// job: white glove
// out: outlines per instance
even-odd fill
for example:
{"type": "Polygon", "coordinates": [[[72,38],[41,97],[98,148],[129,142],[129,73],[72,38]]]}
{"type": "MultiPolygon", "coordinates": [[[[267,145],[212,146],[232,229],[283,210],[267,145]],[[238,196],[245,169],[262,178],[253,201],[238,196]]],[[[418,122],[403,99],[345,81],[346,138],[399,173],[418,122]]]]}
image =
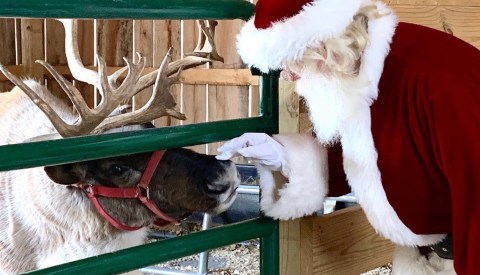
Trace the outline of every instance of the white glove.
{"type": "Polygon", "coordinates": [[[263,133],[246,133],[238,137],[233,139],[225,143],[217,149],[219,153],[216,158],[220,160],[226,160],[238,155],[245,157],[247,159],[265,166],[272,170],[278,171],[280,170],[284,176],[288,177],[290,170],[286,158],[286,154],[283,146],[267,134],[263,133]]]}

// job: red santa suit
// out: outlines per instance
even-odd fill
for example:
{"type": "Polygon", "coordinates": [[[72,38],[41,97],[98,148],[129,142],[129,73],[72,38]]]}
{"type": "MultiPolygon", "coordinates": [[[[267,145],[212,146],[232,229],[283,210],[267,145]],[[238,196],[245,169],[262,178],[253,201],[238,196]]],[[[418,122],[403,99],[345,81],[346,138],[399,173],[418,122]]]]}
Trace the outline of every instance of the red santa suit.
{"type": "MultiPolygon", "coordinates": [[[[480,274],[480,266],[477,262],[480,258],[480,204],[480,137],[480,50],[448,34],[417,25],[397,22],[394,13],[381,2],[368,0],[350,0],[348,4],[334,0],[299,1],[301,8],[296,12],[286,12],[286,16],[266,15],[270,0],[260,1],[254,18],[245,25],[238,37],[238,51],[245,62],[264,71],[281,68],[290,62],[301,59],[306,48],[316,46],[320,42],[340,35],[351,22],[353,17],[365,6],[375,6],[381,16],[368,18],[368,44],[363,53],[358,77],[329,77],[314,71],[303,71],[297,85],[297,92],[305,98],[318,140],[302,135],[280,135],[274,136],[286,149],[290,172],[287,184],[277,189],[271,171],[260,169],[262,192],[261,207],[267,215],[281,219],[288,219],[310,214],[321,208],[328,189],[344,190],[346,181],[354,193],[373,227],[383,236],[402,246],[425,246],[437,243],[448,234],[452,234],[455,272],[459,274],[480,274]],[[337,136],[338,146],[330,147],[337,136]]],[[[277,6],[285,7],[277,1],[277,6]]]]}

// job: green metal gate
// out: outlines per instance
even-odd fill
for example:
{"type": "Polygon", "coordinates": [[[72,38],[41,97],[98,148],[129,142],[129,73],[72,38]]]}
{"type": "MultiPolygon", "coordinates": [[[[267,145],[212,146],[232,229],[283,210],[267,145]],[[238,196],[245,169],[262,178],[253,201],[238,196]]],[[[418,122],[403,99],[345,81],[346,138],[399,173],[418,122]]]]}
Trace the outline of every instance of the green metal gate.
{"type": "MultiPolygon", "coordinates": [[[[18,144],[0,146],[0,172],[10,170],[88,160],[150,151],[202,144],[230,139],[246,132],[263,132],[271,134],[278,132],[278,73],[261,75],[260,88],[260,116],[251,118],[238,119],[121,133],[18,144]]],[[[260,238],[260,270],[262,274],[279,274],[278,239],[278,223],[268,218],[262,217],[256,219],[206,230],[184,236],[131,248],[33,272],[30,274],[115,274],[198,253],[207,250],[255,238],[260,238]]],[[[248,20],[253,13],[253,4],[243,0],[67,0],[1,0],[0,5],[0,17],[63,18],[116,19],[205,19],[226,20],[237,19],[248,20]]]]}

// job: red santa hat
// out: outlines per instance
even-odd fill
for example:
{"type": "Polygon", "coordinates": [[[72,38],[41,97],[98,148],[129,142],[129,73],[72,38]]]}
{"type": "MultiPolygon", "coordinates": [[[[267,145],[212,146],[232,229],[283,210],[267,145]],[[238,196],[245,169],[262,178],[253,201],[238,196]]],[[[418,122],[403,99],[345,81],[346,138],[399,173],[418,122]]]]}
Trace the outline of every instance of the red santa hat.
{"type": "Polygon", "coordinates": [[[315,46],[320,41],[340,35],[353,20],[353,16],[358,12],[361,7],[367,4],[373,4],[373,0],[257,0],[254,17],[246,23],[237,37],[237,50],[244,62],[259,69],[263,72],[267,72],[271,69],[281,69],[283,63],[301,58],[306,48],[310,46],[315,46]]]}

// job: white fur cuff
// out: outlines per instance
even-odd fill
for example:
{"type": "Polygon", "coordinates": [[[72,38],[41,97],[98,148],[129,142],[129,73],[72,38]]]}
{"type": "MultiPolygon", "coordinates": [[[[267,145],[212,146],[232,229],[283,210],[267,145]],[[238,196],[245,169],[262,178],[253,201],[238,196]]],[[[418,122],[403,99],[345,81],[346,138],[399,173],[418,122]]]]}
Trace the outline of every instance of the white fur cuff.
{"type": "Polygon", "coordinates": [[[278,219],[285,220],[292,219],[312,214],[322,208],[324,200],[328,191],[328,181],[327,156],[326,149],[315,141],[313,137],[307,135],[293,134],[289,135],[277,135],[273,137],[285,147],[286,155],[286,159],[290,167],[289,181],[277,188],[274,176],[271,171],[258,165],[258,170],[260,177],[260,184],[262,191],[260,206],[265,215],[278,219]]]}

